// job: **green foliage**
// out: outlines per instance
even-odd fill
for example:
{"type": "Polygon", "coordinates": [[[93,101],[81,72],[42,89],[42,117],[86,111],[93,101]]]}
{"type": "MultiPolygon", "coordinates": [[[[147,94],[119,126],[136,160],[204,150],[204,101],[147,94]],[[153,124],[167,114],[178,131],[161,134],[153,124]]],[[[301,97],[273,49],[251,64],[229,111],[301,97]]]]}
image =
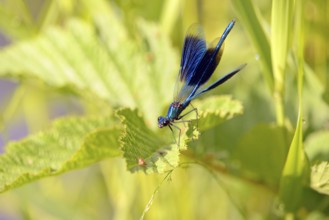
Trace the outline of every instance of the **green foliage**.
{"type": "MultiPolygon", "coordinates": [[[[155,119],[160,110],[161,105],[154,105],[160,100],[169,99],[166,84],[161,82],[174,81],[173,65],[165,64],[174,62],[175,55],[165,38],[158,37],[158,29],[143,21],[137,22],[141,34],[135,39],[129,39],[124,28],[118,31],[115,38],[103,27],[104,23],[98,23],[97,31],[89,24],[80,20],[72,19],[67,22],[64,27],[51,27],[47,29],[34,39],[21,42],[4,49],[0,55],[0,75],[24,79],[29,78],[38,79],[54,89],[70,91],[88,100],[92,98],[94,102],[98,100],[106,100],[114,105],[125,106],[138,106],[148,122],[155,119]],[[121,50],[117,45],[122,44],[124,39],[125,50],[121,50]],[[129,79],[131,73],[137,76],[133,80],[129,79]],[[161,53],[166,59],[154,56],[161,53]],[[124,64],[129,59],[129,66],[124,64]],[[116,45],[111,41],[117,40],[116,45]]],[[[142,118],[137,117],[136,111],[132,116],[128,109],[118,112],[126,129],[123,141],[123,149],[128,168],[132,171],[143,170],[147,173],[157,172],[162,173],[177,167],[179,156],[179,147],[169,145],[168,140],[173,140],[167,132],[166,139],[162,138],[147,127],[142,118]]],[[[204,131],[242,112],[242,105],[228,97],[216,97],[203,101],[200,105],[200,131],[204,131]]],[[[182,149],[186,148],[185,141],[195,135],[189,131],[187,136],[182,137],[182,149]]],[[[20,181],[18,185],[28,182],[33,178],[27,178],[20,181]]],[[[67,167],[57,172],[52,172],[53,175],[69,169],[67,167]]],[[[74,169],[81,167],[73,164],[69,168],[74,169]]],[[[34,178],[51,175],[49,173],[45,173],[34,178]]],[[[31,145],[37,151],[40,146],[31,145]]],[[[10,182],[8,189],[16,185],[10,182]]],[[[31,137],[36,139],[41,138],[37,135],[31,137]]],[[[107,132],[103,131],[102,136],[106,136],[107,132]]],[[[99,158],[93,161],[102,160],[101,154],[99,158]]],[[[55,143],[62,140],[51,140],[55,143]]],[[[74,143],[76,148],[81,144],[74,143]]],[[[45,146],[49,140],[45,139],[45,146]]]]}
{"type": "Polygon", "coordinates": [[[311,187],[315,190],[319,192],[324,194],[329,195],[329,164],[327,161],[323,161],[323,162],[316,164],[312,166],[311,183],[311,187]]]}
{"type": "MultiPolygon", "coordinates": [[[[319,67],[314,64],[312,46],[313,38],[305,28],[308,21],[305,11],[310,1],[276,0],[258,5],[261,1],[241,0],[232,0],[237,15],[228,15],[228,21],[235,17],[238,21],[234,29],[240,32],[230,34],[226,43],[227,49],[219,69],[246,62],[245,57],[253,57],[256,50],[262,70],[258,71],[257,63],[249,59],[247,67],[227,84],[234,85],[234,95],[219,95],[215,92],[232,93],[226,85],[205,95],[191,103],[198,109],[198,121],[194,112],[183,118],[191,122],[177,124],[182,131],[157,128],[157,116],[165,114],[172,100],[172,92],[179,67],[178,49],[174,47],[168,35],[179,35],[181,24],[180,7],[185,5],[181,2],[169,0],[164,2],[107,1],[99,0],[46,1],[40,8],[40,13],[34,21],[24,2],[16,0],[0,6],[0,26],[14,43],[0,50],[0,77],[18,81],[19,87],[8,107],[4,107],[4,118],[0,127],[5,127],[16,110],[21,108],[26,117],[30,128],[34,122],[27,112],[35,113],[39,121],[46,117],[47,104],[51,97],[48,91],[70,97],[74,96],[82,104],[85,114],[79,117],[71,116],[53,121],[49,128],[18,141],[9,141],[0,159],[0,192],[27,192],[33,184],[18,189],[12,189],[45,177],[50,177],[37,182],[47,181],[52,176],[89,166],[97,162],[103,161],[99,166],[91,168],[93,174],[86,174],[85,180],[98,182],[94,185],[86,183],[77,194],[84,195],[89,190],[91,203],[106,209],[92,215],[82,207],[78,217],[86,215],[85,219],[104,218],[103,212],[115,219],[138,218],[183,219],[204,218],[204,213],[213,213],[213,219],[301,218],[326,215],[328,208],[328,149],[329,137],[325,122],[329,120],[326,96],[325,74],[319,74],[319,67]],[[25,92],[42,96],[40,105],[35,105],[33,98],[22,100],[25,92]],[[18,13],[23,15],[17,20],[23,29],[12,29],[13,24],[5,21],[14,19],[18,13]],[[195,168],[181,170],[177,168],[190,166],[197,163],[206,169],[197,172],[195,168]],[[130,173],[123,170],[122,161],[106,160],[115,157],[123,158],[130,173]],[[246,31],[251,43],[246,43],[241,26],[246,31]],[[236,44],[229,40],[237,36],[236,44]],[[167,186],[164,180],[173,180],[167,186]],[[261,73],[266,83],[259,78],[261,73]]],[[[56,209],[62,201],[57,201],[40,208],[63,218],[72,217],[75,207],[56,209]]],[[[199,5],[198,12],[218,7],[223,12],[229,11],[225,3],[204,3],[205,9],[199,5]]],[[[75,202],[80,205],[83,199],[77,196],[75,202]]],[[[321,3],[314,3],[316,8],[321,8],[321,3]]],[[[43,204],[33,199],[31,204],[43,204]]],[[[27,217],[33,219],[33,214],[27,212],[27,217]]],[[[205,18],[213,18],[204,12],[205,18]]],[[[328,64],[325,60],[322,69],[328,64]]],[[[315,36],[320,33],[313,30],[315,36]]]]}
{"type": "MultiPolygon", "coordinates": [[[[146,45],[141,48],[131,42],[125,42],[126,47],[124,51],[119,48],[109,48],[109,53],[106,49],[105,45],[99,40],[95,30],[88,24],[78,20],[70,20],[65,29],[55,27],[51,27],[44,32],[41,36],[33,40],[20,43],[7,48],[1,53],[0,70],[0,75],[14,77],[25,77],[36,78],[57,89],[68,88],[81,96],[90,97],[107,100],[116,105],[135,105],[142,106],[143,110],[150,105],[151,100],[154,103],[161,94],[155,93],[146,100],[142,99],[153,85],[154,80],[156,76],[146,77],[140,77],[141,74],[150,76],[151,72],[160,73],[157,69],[160,65],[169,66],[158,59],[153,61],[152,54],[158,53],[158,50],[164,51],[160,53],[173,53],[165,48],[165,44],[160,48],[154,45],[153,35],[156,34],[151,28],[143,27],[147,24],[141,22],[142,31],[146,31],[144,37],[146,45]],[[133,72],[137,77],[132,81],[127,77],[133,72]],[[136,87],[142,84],[149,85],[142,88],[136,87]],[[129,67],[124,63],[129,59],[129,67]],[[120,55],[116,57],[111,57],[116,53],[120,55]],[[144,52],[137,51],[142,48],[144,52]]],[[[172,70],[163,68],[164,76],[168,76],[167,72],[172,70]]],[[[120,41],[116,44],[122,44],[120,41]]]]}
{"type": "Polygon", "coordinates": [[[118,156],[121,154],[117,137],[121,131],[115,125],[115,121],[109,116],[105,117],[65,118],[54,122],[52,128],[38,134],[29,137],[22,141],[11,143],[6,147],[6,153],[0,156],[0,192],[2,192],[27,183],[40,178],[58,174],[89,165],[106,158],[118,156]]]}
{"type": "MultiPolygon", "coordinates": [[[[165,61],[171,62],[173,52],[165,38],[162,45],[153,40],[158,31],[151,25],[141,21],[139,27],[142,33],[140,37],[144,40],[143,44],[127,39],[125,51],[115,45],[106,47],[107,38],[102,42],[96,32],[90,24],[74,19],[66,24],[65,29],[57,27],[51,27],[35,39],[13,45],[3,50],[0,56],[0,75],[19,78],[32,78],[40,80],[55,89],[61,90],[67,88],[88,101],[92,98],[95,103],[99,100],[106,100],[114,105],[129,106],[138,105],[148,118],[154,119],[161,106],[153,107],[153,111],[148,111],[149,107],[162,97],[168,97],[163,89],[151,94],[147,91],[163,88],[164,84],[158,85],[156,74],[164,73],[163,81],[172,76],[166,73],[172,69],[165,61]],[[153,54],[159,54],[168,53],[168,59],[155,58],[153,54]],[[137,76],[133,81],[127,77],[132,73],[137,76]],[[124,63],[129,59],[129,67],[124,63]],[[119,56],[113,57],[116,52],[119,56]],[[168,66],[167,70],[162,66],[168,66]]],[[[5,177],[3,182],[4,190],[30,181],[35,178],[52,175],[89,164],[85,160],[95,162],[103,159],[107,155],[94,152],[94,159],[82,158],[80,163],[71,163],[63,168],[53,168],[57,170],[31,175],[24,170],[16,176],[9,178],[5,177]],[[28,178],[20,178],[24,175],[32,176],[28,178]]],[[[30,137],[35,141],[40,140],[45,145],[49,145],[49,154],[57,142],[61,143],[62,139],[54,140],[46,137],[44,141],[40,135],[30,137]]],[[[119,139],[119,132],[105,130],[97,135],[101,144],[103,137],[116,135],[114,139],[119,139]]],[[[29,144],[36,152],[42,147],[46,150],[44,146],[29,144]]],[[[78,148],[81,144],[73,142],[71,147],[78,148]]],[[[178,149],[175,152],[176,164],[178,160],[178,149]]],[[[19,142],[11,148],[18,150],[19,142]]],[[[83,141],[85,133],[79,133],[81,137],[83,141]]],[[[139,124],[147,129],[140,119],[139,124]]],[[[156,147],[160,143],[155,142],[152,147],[156,147]]],[[[135,159],[141,155],[134,154],[135,159]]],[[[122,42],[122,37],[117,39],[122,42]]],[[[68,151],[68,156],[73,153],[68,151]]],[[[104,117],[104,123],[108,122],[104,117]]],[[[96,142],[92,138],[90,142],[96,142]]],[[[69,125],[74,122],[68,121],[69,125]]],[[[43,159],[47,162],[48,157],[43,159]]],[[[106,32],[101,34],[111,34],[106,32]]],[[[75,122],[79,126],[79,121],[75,122]]],[[[72,126],[72,131],[76,128],[72,126]]]]}
{"type": "MultiPolygon", "coordinates": [[[[299,36],[298,42],[300,46],[297,48],[298,76],[297,78],[298,82],[298,100],[299,100],[297,124],[294,136],[290,146],[284,169],[283,170],[280,188],[280,198],[284,203],[285,209],[290,212],[296,212],[300,206],[303,196],[303,190],[304,186],[309,184],[309,169],[308,159],[304,150],[303,139],[303,133],[302,120],[303,114],[302,107],[303,105],[302,100],[303,88],[304,66],[304,30],[303,26],[304,16],[303,12],[304,8],[303,1],[297,3],[297,33],[299,36]]],[[[284,1],[279,1],[278,5],[273,10],[282,10],[288,8],[283,15],[287,16],[286,21],[282,20],[282,23],[287,22],[288,24],[276,24],[282,27],[287,36],[290,29],[290,22],[292,15],[292,11],[293,1],[288,3],[288,7],[284,1]]],[[[287,54],[287,49],[288,39],[285,40],[277,55],[277,71],[278,83],[282,83],[284,78],[283,72],[281,70],[287,60],[281,60],[282,53],[287,54]]],[[[276,89],[283,91],[280,86],[276,89]]],[[[282,37],[277,36],[278,40],[282,37]]]]}
{"type": "Polygon", "coordinates": [[[261,182],[265,182],[274,189],[278,187],[278,183],[281,177],[281,172],[286,158],[287,152],[287,140],[288,132],[283,128],[275,125],[259,124],[241,138],[237,147],[234,152],[233,157],[239,161],[242,172],[249,176],[253,179],[257,180],[261,182]]]}
{"type": "Polygon", "coordinates": [[[262,72],[265,79],[270,90],[273,91],[274,87],[274,83],[272,69],[271,49],[266,31],[262,28],[261,23],[263,19],[255,6],[253,5],[251,0],[233,0],[232,2],[235,8],[238,12],[241,18],[241,21],[246,29],[254,46],[259,54],[259,58],[261,62],[263,70],[262,72]]]}
{"type": "Polygon", "coordinates": [[[230,119],[235,116],[243,113],[243,108],[242,104],[238,101],[233,99],[229,96],[213,96],[201,101],[197,100],[194,102],[195,106],[198,106],[199,115],[198,130],[205,131],[214,127],[225,121],[230,119]]]}
{"type": "Polygon", "coordinates": [[[285,80],[287,59],[288,55],[288,51],[291,46],[289,44],[293,36],[290,31],[293,26],[292,20],[294,15],[295,0],[277,0],[272,2],[272,13],[271,24],[272,28],[271,33],[271,45],[272,49],[271,51],[272,65],[274,80],[274,93],[273,97],[276,104],[276,115],[277,121],[279,125],[283,125],[285,118],[284,102],[285,86],[284,84],[285,80]]]}
{"type": "MultiPolygon", "coordinates": [[[[188,128],[185,135],[178,137],[170,137],[174,135],[178,136],[178,133],[169,134],[163,128],[161,132],[156,133],[147,127],[142,117],[138,114],[136,110],[123,109],[117,112],[126,128],[122,139],[124,155],[129,170],[134,171],[142,170],[147,173],[163,173],[171,170],[178,166],[179,162],[179,150],[186,149],[188,142],[196,141],[197,135],[194,134],[195,129],[194,124],[188,128]],[[180,145],[173,144],[174,141],[178,141],[180,137],[180,145]],[[162,134],[166,132],[165,136],[162,134]]],[[[198,131],[205,131],[237,115],[242,113],[242,105],[237,101],[233,100],[227,96],[216,96],[204,100],[195,102],[196,106],[200,106],[199,110],[199,116],[198,131]]]]}
{"type": "Polygon", "coordinates": [[[329,146],[328,148],[329,142],[329,132],[327,131],[317,131],[308,136],[307,140],[305,142],[305,150],[310,160],[310,161],[314,162],[323,160],[323,161],[328,159],[329,157],[329,146]]]}
{"type": "Polygon", "coordinates": [[[281,181],[280,192],[280,197],[284,203],[286,211],[296,211],[299,207],[302,200],[303,188],[304,184],[308,184],[307,181],[309,175],[308,170],[307,156],[306,155],[303,148],[302,135],[302,123],[299,117],[296,131],[290,147],[288,155],[283,172],[281,181]]]}
{"type": "Polygon", "coordinates": [[[132,111],[128,109],[125,109],[118,112],[118,115],[122,117],[122,122],[125,126],[125,132],[123,138],[120,140],[123,142],[123,146],[124,156],[126,159],[128,169],[133,172],[139,170],[143,170],[147,173],[163,173],[173,169],[178,165],[179,157],[179,150],[178,146],[170,146],[167,141],[160,136],[155,134],[154,132],[147,128],[142,118],[138,115],[136,110],[132,111]]]}

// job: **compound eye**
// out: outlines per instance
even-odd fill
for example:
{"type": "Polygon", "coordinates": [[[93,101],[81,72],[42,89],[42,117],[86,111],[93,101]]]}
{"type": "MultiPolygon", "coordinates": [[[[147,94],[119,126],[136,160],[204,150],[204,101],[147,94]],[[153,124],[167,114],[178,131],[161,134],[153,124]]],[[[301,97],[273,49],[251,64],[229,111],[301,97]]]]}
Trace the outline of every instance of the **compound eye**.
{"type": "Polygon", "coordinates": [[[158,119],[158,123],[159,123],[163,124],[165,120],[165,118],[161,116],[159,116],[158,119]]]}

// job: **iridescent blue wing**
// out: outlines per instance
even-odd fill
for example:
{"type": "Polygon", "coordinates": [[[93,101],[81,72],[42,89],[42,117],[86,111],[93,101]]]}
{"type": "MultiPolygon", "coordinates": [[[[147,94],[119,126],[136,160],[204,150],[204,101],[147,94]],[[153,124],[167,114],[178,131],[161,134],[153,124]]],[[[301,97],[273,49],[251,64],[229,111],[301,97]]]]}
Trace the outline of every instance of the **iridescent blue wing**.
{"type": "Polygon", "coordinates": [[[235,20],[232,20],[226,28],[220,39],[215,41],[217,44],[215,43],[211,44],[209,48],[206,51],[203,57],[199,63],[196,69],[195,73],[188,83],[189,86],[193,88],[187,97],[185,101],[186,103],[191,101],[192,99],[196,97],[196,94],[202,94],[198,92],[200,91],[200,86],[207,82],[212,75],[216,68],[222,56],[223,50],[223,45],[225,40],[229,33],[232,29],[235,23],[235,20]]]}
{"type": "MultiPolygon", "coordinates": [[[[194,98],[206,91],[208,91],[222,83],[226,81],[230,77],[224,78],[226,80],[220,80],[211,85],[211,89],[209,87],[205,90],[199,87],[207,82],[214,72],[219,63],[222,56],[223,51],[224,47],[224,42],[229,33],[232,29],[235,23],[235,20],[232,20],[226,28],[221,37],[217,39],[206,49],[204,38],[200,31],[194,32],[198,34],[188,34],[185,40],[181,64],[181,70],[177,81],[183,82],[182,86],[177,86],[178,83],[176,81],[176,91],[179,91],[173,101],[177,101],[181,103],[188,103],[194,98]]],[[[201,30],[200,26],[198,29],[201,30]]],[[[231,75],[232,77],[235,73],[231,75]]]]}
{"type": "Polygon", "coordinates": [[[197,86],[196,85],[200,86],[207,82],[214,72],[220,61],[224,50],[224,42],[218,49],[218,51],[216,48],[220,39],[218,38],[217,38],[210,44],[203,57],[200,62],[195,71],[195,73],[191,78],[188,84],[192,86],[193,85],[197,86]]]}
{"type": "Polygon", "coordinates": [[[190,26],[186,34],[183,48],[180,69],[180,71],[176,81],[174,96],[174,101],[183,102],[189,95],[193,89],[193,87],[188,86],[191,80],[196,73],[196,69],[199,65],[199,64],[207,50],[206,43],[204,39],[204,35],[202,27],[198,23],[190,26]]]}
{"type": "Polygon", "coordinates": [[[198,64],[193,70],[193,71],[186,80],[185,80],[183,85],[182,85],[175,101],[179,101],[181,103],[187,100],[187,99],[191,94],[194,89],[199,89],[200,86],[207,82],[213,73],[217,66],[220,61],[223,51],[224,48],[222,44],[222,46],[214,59],[211,61],[215,49],[219,40],[219,38],[218,38],[211,43],[208,49],[204,52],[203,57],[199,60],[198,64]],[[201,78],[202,74],[204,74],[203,77],[202,76],[201,78]],[[208,71],[203,71],[206,70],[208,71]]]}
{"type": "Polygon", "coordinates": [[[180,72],[180,81],[185,82],[189,82],[191,78],[194,74],[195,70],[198,66],[199,63],[203,57],[206,50],[207,49],[205,40],[204,39],[204,35],[202,27],[198,24],[193,24],[195,25],[191,25],[187,32],[185,37],[182,55],[181,61],[180,72]]]}

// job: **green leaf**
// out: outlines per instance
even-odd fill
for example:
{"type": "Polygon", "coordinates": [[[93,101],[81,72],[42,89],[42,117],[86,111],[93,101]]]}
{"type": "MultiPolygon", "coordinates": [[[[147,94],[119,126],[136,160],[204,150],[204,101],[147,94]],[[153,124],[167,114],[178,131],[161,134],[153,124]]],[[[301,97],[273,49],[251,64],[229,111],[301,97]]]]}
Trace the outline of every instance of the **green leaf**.
{"type": "Polygon", "coordinates": [[[283,171],[280,186],[280,193],[279,191],[281,201],[283,201],[285,205],[285,209],[288,211],[295,211],[299,206],[302,199],[303,188],[308,175],[307,168],[307,163],[308,163],[306,155],[303,148],[302,131],[302,121],[299,114],[297,126],[292,142],[290,146],[288,154],[285,165],[283,171]]]}
{"type": "Polygon", "coordinates": [[[311,174],[311,187],[315,190],[323,194],[329,195],[329,162],[327,161],[323,161],[313,166],[312,165],[311,174]]]}
{"type": "Polygon", "coordinates": [[[284,100],[285,88],[286,68],[288,52],[292,38],[294,37],[291,30],[293,26],[292,19],[295,6],[295,0],[273,0],[272,3],[272,16],[271,21],[272,25],[271,36],[271,55],[273,67],[274,85],[274,98],[276,110],[276,116],[277,122],[280,126],[284,126],[285,117],[284,100]]]}
{"type": "Polygon", "coordinates": [[[253,4],[251,0],[232,0],[234,7],[238,12],[238,13],[241,18],[240,20],[250,36],[250,38],[256,49],[259,54],[261,63],[264,71],[262,72],[270,90],[273,91],[274,85],[272,70],[271,48],[270,47],[269,41],[264,29],[262,28],[261,23],[264,19],[261,18],[260,13],[256,9],[253,4]]]}
{"type": "Polygon", "coordinates": [[[284,76],[287,59],[287,57],[290,40],[293,37],[291,29],[292,25],[292,21],[295,3],[295,0],[274,0],[272,3],[272,17],[271,21],[272,25],[271,38],[271,46],[276,49],[271,50],[275,83],[278,86],[283,86],[284,80],[284,76]]]}
{"type": "Polygon", "coordinates": [[[93,117],[77,118],[79,117],[66,118],[55,121],[52,127],[45,131],[29,137],[21,141],[10,143],[6,148],[6,152],[0,156],[0,193],[40,178],[59,174],[74,169],[81,168],[104,159],[119,156],[120,154],[118,138],[121,131],[118,127],[113,126],[114,120],[111,116],[93,117]]]}
{"type": "Polygon", "coordinates": [[[156,134],[151,130],[147,127],[142,117],[138,114],[137,110],[123,109],[117,112],[118,116],[120,117],[125,128],[124,134],[121,140],[123,145],[124,156],[126,160],[128,169],[133,172],[142,170],[146,173],[163,173],[171,170],[178,166],[179,156],[179,149],[177,145],[172,145],[166,144],[169,142],[164,140],[164,138],[156,134]]]}
{"type": "Polygon", "coordinates": [[[15,44],[0,51],[0,77],[21,78],[23,83],[25,79],[38,79],[55,89],[60,90],[64,88],[77,94],[84,98],[105,100],[115,106],[123,106],[138,107],[144,114],[147,120],[153,120],[162,109],[164,105],[170,102],[172,98],[172,93],[168,91],[167,82],[174,82],[179,60],[167,37],[160,32],[158,26],[140,20],[136,21],[137,25],[136,38],[128,38],[126,27],[113,18],[113,13],[101,18],[95,17],[96,28],[83,20],[72,19],[65,23],[64,27],[49,27],[34,39],[15,44]]]}
{"type": "Polygon", "coordinates": [[[13,0],[11,1],[1,2],[0,7],[0,25],[2,32],[14,39],[17,38],[25,38],[34,35],[37,31],[37,25],[35,21],[31,12],[24,1],[18,0],[13,0]]]}
{"type": "MultiPolygon", "coordinates": [[[[303,199],[303,187],[309,183],[307,183],[309,176],[309,168],[308,159],[304,150],[303,137],[303,113],[302,109],[303,105],[303,88],[304,66],[304,30],[303,26],[304,18],[304,8],[305,6],[303,1],[299,1],[296,5],[297,17],[296,31],[298,36],[297,45],[297,56],[298,70],[297,74],[298,88],[298,99],[299,103],[298,108],[298,115],[296,128],[293,139],[291,143],[282,174],[279,193],[280,200],[284,203],[285,210],[288,212],[296,212],[298,209],[303,199]]],[[[279,3],[275,3],[274,6],[276,6],[275,10],[283,10],[283,16],[291,16],[289,10],[293,10],[288,7],[292,7],[293,1],[287,2],[279,0],[279,3]],[[289,8],[281,8],[285,6],[289,8]]],[[[282,54],[285,49],[286,40],[282,39],[284,41],[281,49],[280,47],[276,53],[277,62],[275,68],[280,68],[276,71],[283,71],[282,69],[286,61],[278,57],[280,54],[286,57],[287,56],[282,54]]],[[[282,24],[285,22],[289,23],[291,20],[285,21],[280,18],[278,18],[282,26],[283,35],[289,35],[285,32],[291,32],[289,24],[282,24]]],[[[278,35],[276,40],[281,39],[278,35]]],[[[276,11],[275,13],[279,14],[280,12],[276,11]]]]}
{"type": "MultiPolygon", "coordinates": [[[[162,173],[173,169],[178,166],[179,158],[179,150],[185,150],[187,147],[187,142],[197,138],[193,136],[193,131],[196,131],[193,126],[189,126],[189,130],[184,129],[184,126],[181,126],[182,132],[180,139],[180,146],[167,144],[175,142],[172,136],[173,134],[178,141],[178,132],[171,134],[169,128],[158,129],[158,134],[148,128],[153,126],[147,126],[142,117],[138,114],[137,110],[123,109],[117,112],[119,114],[125,127],[125,133],[122,139],[124,153],[124,157],[126,158],[128,169],[133,172],[141,170],[147,173],[162,173]]],[[[199,111],[198,127],[201,132],[205,131],[234,116],[242,113],[242,104],[228,96],[214,96],[201,101],[195,101],[195,106],[197,106],[199,111]]],[[[194,113],[191,113],[188,119],[195,119],[194,113]]]]}
{"type": "Polygon", "coordinates": [[[199,113],[198,130],[203,131],[214,127],[222,122],[230,119],[235,116],[243,113],[243,108],[242,103],[236,100],[233,100],[231,96],[212,96],[203,100],[199,100],[193,101],[193,106],[197,106],[199,113]]]}
{"type": "Polygon", "coordinates": [[[287,153],[287,132],[284,128],[273,125],[261,124],[255,126],[255,127],[240,139],[238,146],[234,150],[232,157],[236,159],[243,174],[248,176],[254,179],[268,183],[271,187],[277,187],[284,164],[287,153]]]}
{"type": "MultiPolygon", "coordinates": [[[[105,70],[102,72],[97,69],[100,65],[95,65],[96,60],[102,61],[106,58],[104,50],[97,43],[97,39],[92,27],[78,20],[71,20],[67,25],[66,30],[58,27],[51,27],[44,31],[41,35],[34,39],[13,45],[1,51],[0,58],[0,75],[4,76],[37,78],[45,82],[50,86],[57,88],[69,87],[81,94],[81,91],[95,93],[97,97],[104,98],[109,97],[110,93],[108,79],[104,78],[105,74],[105,70]]],[[[116,85],[121,86],[120,81],[118,80],[116,85]]],[[[117,74],[113,71],[113,75],[117,74]]],[[[112,97],[116,94],[112,94],[112,97]]]]}
{"type": "Polygon", "coordinates": [[[317,132],[310,134],[307,138],[305,142],[305,150],[310,160],[311,161],[315,161],[328,160],[329,156],[329,131],[317,131],[317,132]]]}

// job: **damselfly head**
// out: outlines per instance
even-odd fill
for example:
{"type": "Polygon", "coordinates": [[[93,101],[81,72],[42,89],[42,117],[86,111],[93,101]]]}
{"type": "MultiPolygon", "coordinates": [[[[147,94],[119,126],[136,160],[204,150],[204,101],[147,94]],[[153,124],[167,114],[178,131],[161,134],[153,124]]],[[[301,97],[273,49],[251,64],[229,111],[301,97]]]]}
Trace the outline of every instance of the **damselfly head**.
{"type": "Polygon", "coordinates": [[[159,116],[158,119],[158,127],[161,128],[168,125],[170,122],[170,120],[169,119],[165,117],[159,116]]]}

